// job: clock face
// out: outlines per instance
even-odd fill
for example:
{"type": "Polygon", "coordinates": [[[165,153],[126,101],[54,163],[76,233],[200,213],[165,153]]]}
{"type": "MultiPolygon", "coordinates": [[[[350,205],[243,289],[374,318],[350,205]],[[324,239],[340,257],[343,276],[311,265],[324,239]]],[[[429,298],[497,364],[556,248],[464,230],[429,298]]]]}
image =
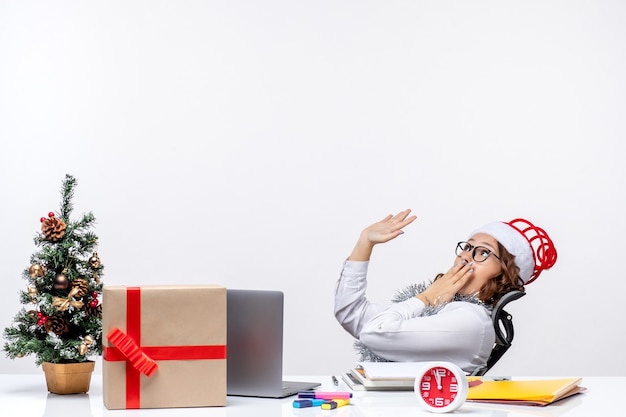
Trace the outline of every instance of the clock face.
{"type": "Polygon", "coordinates": [[[419,383],[419,393],[426,404],[434,408],[441,408],[448,407],[458,398],[463,402],[465,398],[461,399],[460,395],[463,390],[461,384],[465,381],[459,381],[457,377],[453,371],[445,367],[439,366],[433,366],[424,372],[419,383]]]}

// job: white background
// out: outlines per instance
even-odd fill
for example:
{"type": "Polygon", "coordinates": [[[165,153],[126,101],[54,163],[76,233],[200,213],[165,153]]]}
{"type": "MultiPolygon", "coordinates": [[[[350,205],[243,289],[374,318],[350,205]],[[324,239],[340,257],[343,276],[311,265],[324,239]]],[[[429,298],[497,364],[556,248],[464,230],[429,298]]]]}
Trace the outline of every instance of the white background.
{"type": "MultiPolygon", "coordinates": [[[[281,289],[286,293],[285,374],[331,374],[347,370],[356,359],[351,340],[332,315],[334,282],[361,229],[388,214],[410,207],[419,217],[400,238],[376,249],[370,269],[370,297],[377,302],[388,303],[396,289],[430,278],[452,265],[454,245],[473,229],[489,221],[526,217],[549,231],[560,253],[556,266],[528,288],[528,295],[507,308],[515,316],[516,338],[513,346],[492,372],[507,375],[625,375],[624,308],[625,187],[626,3],[619,1],[381,1],[349,0],[20,1],[0,0],[0,193],[2,200],[0,255],[0,329],[9,325],[19,308],[18,290],[26,287],[20,272],[29,265],[40,217],[59,208],[61,183],[66,172],[78,177],[74,217],[91,210],[98,220],[96,228],[106,284],[218,283],[231,288],[281,289]]],[[[10,360],[1,355],[0,372],[37,373],[33,358],[10,360]]]]}

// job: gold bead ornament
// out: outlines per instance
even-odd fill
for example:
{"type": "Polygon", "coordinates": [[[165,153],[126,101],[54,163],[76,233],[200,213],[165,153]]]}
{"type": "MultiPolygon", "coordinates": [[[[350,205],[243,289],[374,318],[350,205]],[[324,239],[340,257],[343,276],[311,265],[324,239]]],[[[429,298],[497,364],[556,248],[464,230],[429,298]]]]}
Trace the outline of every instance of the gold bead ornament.
{"type": "Polygon", "coordinates": [[[94,342],[94,337],[90,335],[86,335],[83,340],[83,343],[79,346],[78,350],[80,355],[84,355],[88,352],[88,347],[92,345],[94,342]]]}
{"type": "Polygon", "coordinates": [[[32,264],[29,269],[29,273],[30,277],[34,279],[36,278],[43,277],[45,274],[45,269],[39,264],[32,264]]]}
{"type": "Polygon", "coordinates": [[[90,264],[93,268],[97,268],[100,266],[101,262],[99,257],[98,256],[97,252],[94,252],[92,256],[89,258],[89,262],[90,264]]]}
{"type": "Polygon", "coordinates": [[[33,303],[36,303],[36,296],[38,295],[38,291],[37,288],[33,287],[28,287],[27,291],[29,296],[29,297],[33,303]]]}
{"type": "MultiPolygon", "coordinates": [[[[92,268],[96,268],[100,267],[101,263],[101,261],[97,253],[98,252],[94,252],[92,256],[89,258],[89,262],[92,268]]],[[[100,283],[100,278],[96,270],[93,273],[93,278],[98,286],[100,283]]]]}

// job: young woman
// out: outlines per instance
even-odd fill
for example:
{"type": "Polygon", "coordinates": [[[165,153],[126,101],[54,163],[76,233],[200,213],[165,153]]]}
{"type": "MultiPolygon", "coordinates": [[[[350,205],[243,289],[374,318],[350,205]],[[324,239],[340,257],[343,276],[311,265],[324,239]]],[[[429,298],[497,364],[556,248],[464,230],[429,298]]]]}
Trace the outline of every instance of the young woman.
{"type": "Polygon", "coordinates": [[[490,223],[472,232],[466,241],[458,243],[455,250],[456,257],[453,266],[444,274],[439,274],[430,285],[415,286],[414,294],[385,307],[370,303],[365,296],[368,263],[374,246],[391,240],[403,233],[402,229],[414,221],[417,217],[410,214],[410,209],[394,215],[390,215],[363,230],[350,256],[345,262],[335,293],[335,317],[345,330],[358,339],[363,360],[412,361],[432,361],[437,360],[453,362],[468,373],[486,363],[495,341],[495,335],[491,318],[491,308],[506,293],[513,290],[524,291],[524,285],[534,281],[542,271],[553,267],[557,256],[553,243],[545,231],[520,218],[507,223],[499,222],[490,223]]]}

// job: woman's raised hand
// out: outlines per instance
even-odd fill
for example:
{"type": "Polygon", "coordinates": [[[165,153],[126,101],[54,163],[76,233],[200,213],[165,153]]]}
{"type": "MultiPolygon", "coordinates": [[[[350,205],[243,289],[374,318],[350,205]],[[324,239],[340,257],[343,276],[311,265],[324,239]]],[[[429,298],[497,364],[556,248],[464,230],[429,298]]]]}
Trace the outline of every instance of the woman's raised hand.
{"type": "Polygon", "coordinates": [[[373,224],[364,229],[361,234],[361,238],[373,244],[383,243],[393,239],[402,233],[402,229],[416,219],[415,215],[409,217],[411,210],[407,209],[395,215],[389,215],[380,221],[373,224]]]}
{"type": "Polygon", "coordinates": [[[387,242],[395,238],[403,233],[402,229],[411,223],[416,219],[416,215],[408,216],[412,210],[408,209],[393,215],[389,215],[377,222],[365,228],[361,233],[358,241],[352,253],[348,259],[354,261],[364,261],[369,260],[374,245],[387,242]]]}

